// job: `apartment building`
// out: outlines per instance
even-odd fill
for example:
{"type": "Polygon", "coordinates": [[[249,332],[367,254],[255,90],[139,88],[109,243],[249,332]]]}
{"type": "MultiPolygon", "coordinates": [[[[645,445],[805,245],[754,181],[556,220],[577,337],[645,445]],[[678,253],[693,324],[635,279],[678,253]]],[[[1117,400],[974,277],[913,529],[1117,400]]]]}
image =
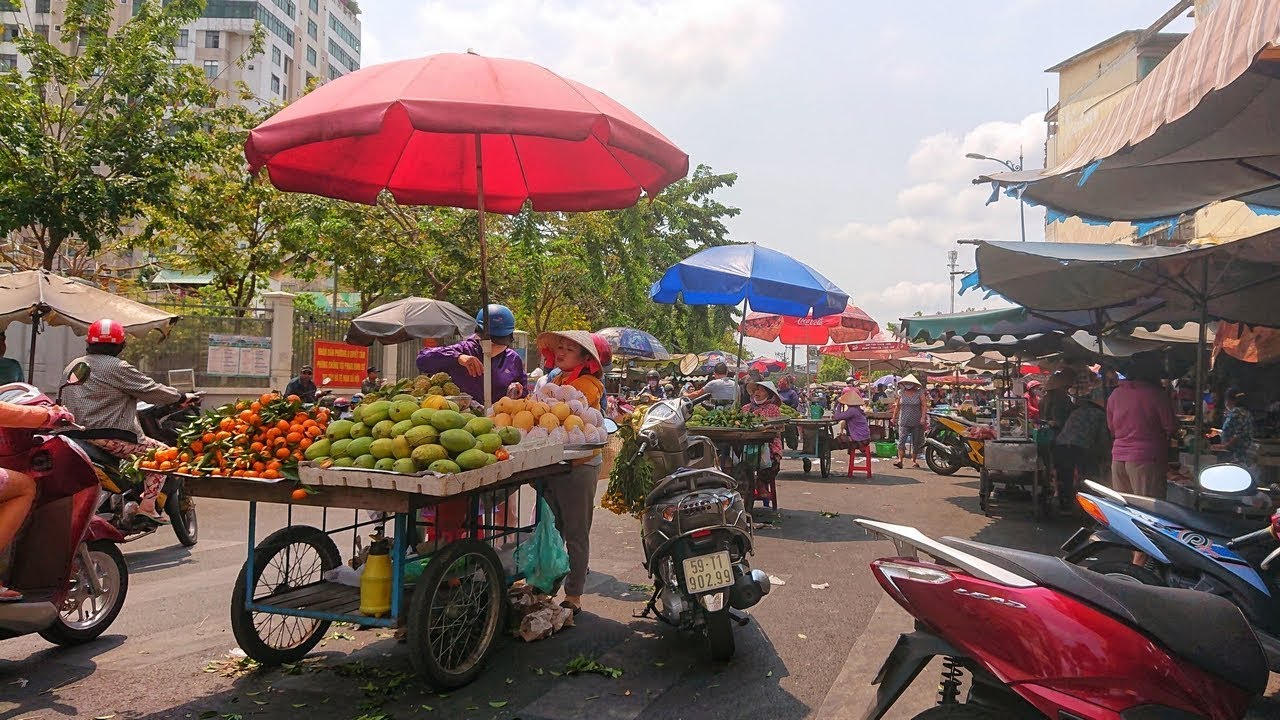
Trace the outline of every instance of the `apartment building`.
{"type": "MultiPolygon", "coordinates": [[[[1146,29],[1123,31],[1047,69],[1058,76],[1058,101],[1047,113],[1046,167],[1052,167],[1071,156],[1097,124],[1106,118],[1185,37],[1185,33],[1161,32],[1169,23],[1185,14],[1201,20],[1214,10],[1220,0],[1188,0],[1176,3],[1171,1],[1169,11],[1146,29]]],[[[1104,243],[1122,241],[1162,244],[1181,244],[1192,241],[1219,242],[1233,240],[1280,226],[1280,217],[1255,215],[1242,203],[1228,201],[1217,203],[1196,213],[1195,218],[1185,218],[1172,230],[1158,229],[1140,237],[1136,227],[1126,222],[1100,226],[1086,224],[1075,218],[1049,224],[1044,231],[1047,241],[1104,243]]]]}
{"type": "MultiPolygon", "coordinates": [[[[228,93],[243,81],[261,103],[283,103],[299,97],[313,77],[324,82],[360,68],[361,40],[360,10],[356,0],[209,0],[203,16],[183,30],[173,44],[177,60],[201,67],[212,84],[228,93]],[[254,29],[260,22],[266,30],[265,51],[238,64],[249,48],[254,29]]],[[[14,68],[24,69],[24,61],[13,42],[24,27],[57,41],[67,0],[25,0],[20,10],[12,0],[0,0],[0,69],[14,68]]],[[[118,23],[126,22],[142,4],[143,0],[122,0],[116,10],[118,23]]]]}

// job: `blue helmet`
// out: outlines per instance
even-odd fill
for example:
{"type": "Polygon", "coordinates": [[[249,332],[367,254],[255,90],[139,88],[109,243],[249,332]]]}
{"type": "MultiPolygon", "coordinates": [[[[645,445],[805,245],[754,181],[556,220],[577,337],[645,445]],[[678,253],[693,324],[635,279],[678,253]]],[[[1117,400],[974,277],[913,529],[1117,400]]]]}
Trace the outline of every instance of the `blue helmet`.
{"type": "MultiPolygon", "coordinates": [[[[516,327],[515,317],[511,310],[505,306],[498,304],[490,304],[488,308],[489,318],[488,333],[491,338],[507,338],[514,334],[516,327]]],[[[484,311],[483,309],[476,314],[475,322],[479,328],[484,329],[484,311]]]]}

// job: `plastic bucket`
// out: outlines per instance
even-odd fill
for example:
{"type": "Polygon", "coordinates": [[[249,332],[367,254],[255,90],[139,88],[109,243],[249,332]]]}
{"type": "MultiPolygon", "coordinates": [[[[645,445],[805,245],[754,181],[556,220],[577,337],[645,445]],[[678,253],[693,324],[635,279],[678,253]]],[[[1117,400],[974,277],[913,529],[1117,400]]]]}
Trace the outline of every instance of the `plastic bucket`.
{"type": "Polygon", "coordinates": [[[894,442],[875,442],[874,444],[876,457],[882,458],[897,457],[897,444],[894,442]]]}
{"type": "Polygon", "coordinates": [[[824,414],[824,409],[822,406],[815,403],[809,405],[809,417],[812,419],[821,419],[824,414]]]}

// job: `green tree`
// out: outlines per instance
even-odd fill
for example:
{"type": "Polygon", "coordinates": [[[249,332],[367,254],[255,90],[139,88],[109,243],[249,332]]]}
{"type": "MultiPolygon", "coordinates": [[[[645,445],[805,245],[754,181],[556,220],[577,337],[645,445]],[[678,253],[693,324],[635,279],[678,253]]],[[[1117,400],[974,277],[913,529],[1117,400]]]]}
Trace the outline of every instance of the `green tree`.
{"type": "Polygon", "coordinates": [[[20,250],[2,258],[18,267],[50,269],[67,258],[91,255],[141,220],[143,208],[163,206],[186,179],[185,169],[207,157],[210,149],[204,116],[218,96],[196,67],[173,62],[173,43],[180,29],[201,16],[203,0],[148,1],[140,5],[136,15],[113,31],[112,24],[119,5],[111,0],[68,0],[60,28],[60,40],[72,48],[68,53],[33,32],[24,31],[17,40],[18,49],[30,63],[30,70],[0,72],[0,84],[5,88],[0,107],[0,234],[18,238],[20,250]]]}
{"type": "MultiPolygon", "coordinates": [[[[235,103],[219,111],[219,123],[210,127],[210,161],[188,167],[183,182],[164,203],[150,208],[148,227],[143,240],[164,266],[190,272],[213,274],[209,288],[218,304],[239,308],[237,315],[253,305],[259,293],[266,288],[271,274],[293,265],[292,259],[299,255],[312,234],[308,219],[299,215],[300,196],[277,191],[264,175],[250,175],[242,150],[249,129],[272,115],[277,109],[269,106],[255,111],[235,103]]],[[[241,95],[242,102],[252,99],[248,95],[241,95]]]]}
{"type": "Polygon", "coordinates": [[[830,355],[821,355],[819,362],[819,367],[815,382],[830,382],[843,381],[850,377],[853,371],[851,363],[843,358],[830,355]]]}

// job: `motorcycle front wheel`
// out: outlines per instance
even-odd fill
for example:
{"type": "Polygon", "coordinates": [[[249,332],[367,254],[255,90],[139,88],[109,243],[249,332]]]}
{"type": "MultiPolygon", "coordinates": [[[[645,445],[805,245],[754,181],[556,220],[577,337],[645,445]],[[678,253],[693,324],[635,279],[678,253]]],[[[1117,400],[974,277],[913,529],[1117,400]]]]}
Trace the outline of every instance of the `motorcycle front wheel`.
{"type": "MultiPolygon", "coordinates": [[[[937,448],[930,444],[926,444],[925,449],[925,460],[928,467],[937,474],[943,476],[947,476],[955,474],[961,467],[961,463],[955,459],[955,455],[947,455],[937,448]]],[[[953,453],[956,452],[953,448],[953,453]]]]}
{"type": "Polygon", "coordinates": [[[90,567],[86,567],[77,553],[67,597],[60,609],[54,624],[39,633],[42,638],[57,645],[70,646],[88,642],[98,637],[109,627],[122,609],[128,591],[128,568],[124,557],[116,543],[97,539],[86,544],[90,567]],[[96,575],[102,591],[100,595],[93,595],[89,572],[96,575]]]}
{"type": "Polygon", "coordinates": [[[198,541],[198,524],[195,501],[187,492],[185,488],[185,483],[180,480],[174,489],[167,497],[164,510],[169,516],[176,538],[185,547],[193,547],[198,541]]]}

